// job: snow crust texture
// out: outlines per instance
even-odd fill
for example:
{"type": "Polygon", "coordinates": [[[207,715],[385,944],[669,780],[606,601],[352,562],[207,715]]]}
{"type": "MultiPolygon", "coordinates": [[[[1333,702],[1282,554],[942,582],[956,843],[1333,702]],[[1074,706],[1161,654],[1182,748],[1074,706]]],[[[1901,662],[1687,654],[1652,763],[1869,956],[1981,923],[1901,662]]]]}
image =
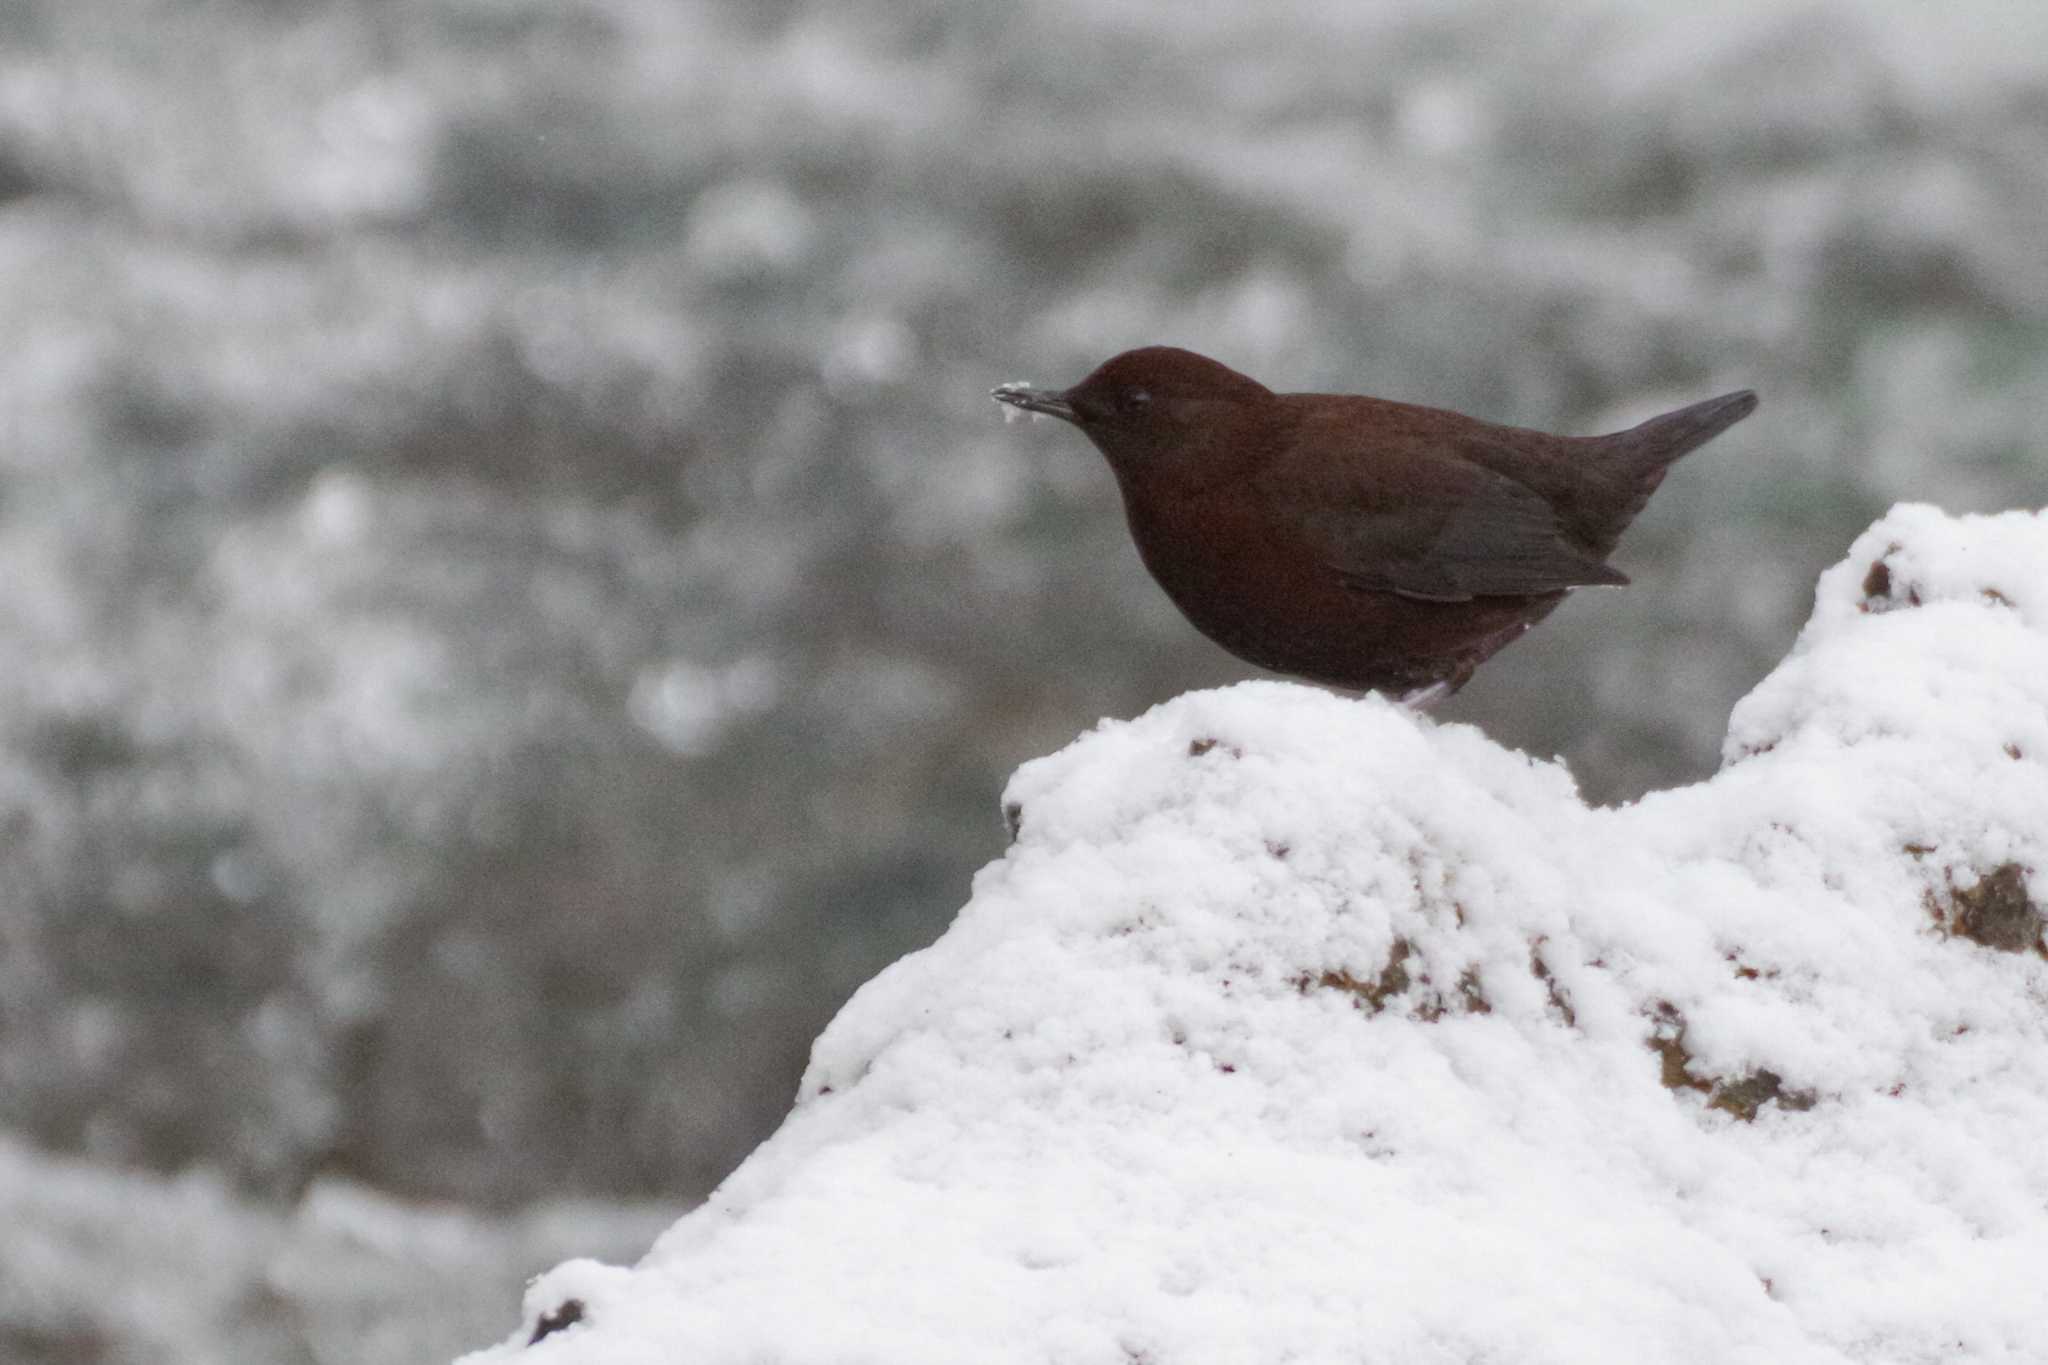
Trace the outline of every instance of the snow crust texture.
{"type": "Polygon", "coordinates": [[[1016,835],[944,938],[869,982],[822,1036],[786,1125],[632,1270],[572,1261],[535,1282],[516,1336],[470,1362],[827,1362],[1205,1365],[1210,1362],[1940,1362],[2048,1360],[2048,952],[2048,517],[1956,517],[1908,505],[1880,520],[1820,582],[1814,615],[1788,659],[1735,710],[1718,774],[1621,809],[1588,808],[1565,770],[1383,704],[1272,682],[1188,695],[1020,769],[1004,798],[1016,835]]]}

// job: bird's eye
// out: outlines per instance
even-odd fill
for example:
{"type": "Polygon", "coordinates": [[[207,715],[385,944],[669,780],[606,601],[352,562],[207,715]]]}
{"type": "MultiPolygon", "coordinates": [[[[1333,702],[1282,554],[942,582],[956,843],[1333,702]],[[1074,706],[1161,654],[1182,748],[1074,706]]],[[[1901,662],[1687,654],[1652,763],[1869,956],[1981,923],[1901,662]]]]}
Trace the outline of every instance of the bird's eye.
{"type": "Polygon", "coordinates": [[[1148,391],[1143,389],[1130,389],[1124,393],[1121,405],[1126,412],[1133,412],[1142,411],[1151,403],[1152,397],[1148,391]]]}

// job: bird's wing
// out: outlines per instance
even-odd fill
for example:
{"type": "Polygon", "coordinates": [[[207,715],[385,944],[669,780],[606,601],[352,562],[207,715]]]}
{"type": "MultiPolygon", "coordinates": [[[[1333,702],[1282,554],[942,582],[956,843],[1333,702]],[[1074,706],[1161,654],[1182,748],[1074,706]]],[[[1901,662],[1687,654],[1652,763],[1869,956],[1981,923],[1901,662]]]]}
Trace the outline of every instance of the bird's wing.
{"type": "Polygon", "coordinates": [[[1456,602],[1482,596],[1538,595],[1584,585],[1623,585],[1628,578],[1567,541],[1548,502],[1529,487],[1458,452],[1471,438],[1455,441],[1450,450],[1402,445],[1321,473],[1313,501],[1292,499],[1292,518],[1321,559],[1354,587],[1432,601],[1456,602]]]}

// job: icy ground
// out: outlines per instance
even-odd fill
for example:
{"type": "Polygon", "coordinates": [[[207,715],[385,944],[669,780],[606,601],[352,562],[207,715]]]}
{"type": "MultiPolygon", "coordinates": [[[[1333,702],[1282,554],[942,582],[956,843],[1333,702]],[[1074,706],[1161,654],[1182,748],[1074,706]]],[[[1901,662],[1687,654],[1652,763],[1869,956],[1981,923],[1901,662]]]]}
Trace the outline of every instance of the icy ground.
{"type": "Polygon", "coordinates": [[[1791,655],[1735,712],[1718,775],[1622,809],[1589,809],[1565,770],[1384,705],[1271,682],[1188,695],[1023,768],[1005,797],[1017,838],[943,938],[867,984],[823,1035],[785,1127],[631,1270],[571,1261],[532,1286],[519,1330],[484,1362],[1149,1362],[2022,1361],[2048,1351],[2048,970],[2040,917],[2048,865],[2048,519],[2023,513],[1957,519],[1909,505],[1874,525],[1821,581],[1814,615],[1791,655]]]}

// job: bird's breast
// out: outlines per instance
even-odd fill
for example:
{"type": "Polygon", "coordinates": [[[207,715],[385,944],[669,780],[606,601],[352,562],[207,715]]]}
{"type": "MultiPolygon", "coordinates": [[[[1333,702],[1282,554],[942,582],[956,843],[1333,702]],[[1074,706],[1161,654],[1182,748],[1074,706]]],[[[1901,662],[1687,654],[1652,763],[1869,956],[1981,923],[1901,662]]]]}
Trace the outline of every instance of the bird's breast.
{"type": "Polygon", "coordinates": [[[1459,603],[1428,602],[1353,586],[1331,567],[1272,504],[1247,491],[1225,496],[1131,498],[1125,501],[1131,531],[1145,566],[1192,625],[1231,653],[1273,671],[1349,688],[1399,692],[1426,685],[1497,649],[1554,606],[1562,593],[1535,598],[1491,598],[1459,603]]]}
{"type": "Polygon", "coordinates": [[[1125,498],[1132,535],[1146,568],[1192,623],[1230,648],[1257,648],[1264,637],[1294,633],[1319,610],[1327,613],[1336,603],[1329,599],[1345,592],[1340,580],[1273,511],[1269,503],[1239,488],[1192,496],[1125,498]]]}

